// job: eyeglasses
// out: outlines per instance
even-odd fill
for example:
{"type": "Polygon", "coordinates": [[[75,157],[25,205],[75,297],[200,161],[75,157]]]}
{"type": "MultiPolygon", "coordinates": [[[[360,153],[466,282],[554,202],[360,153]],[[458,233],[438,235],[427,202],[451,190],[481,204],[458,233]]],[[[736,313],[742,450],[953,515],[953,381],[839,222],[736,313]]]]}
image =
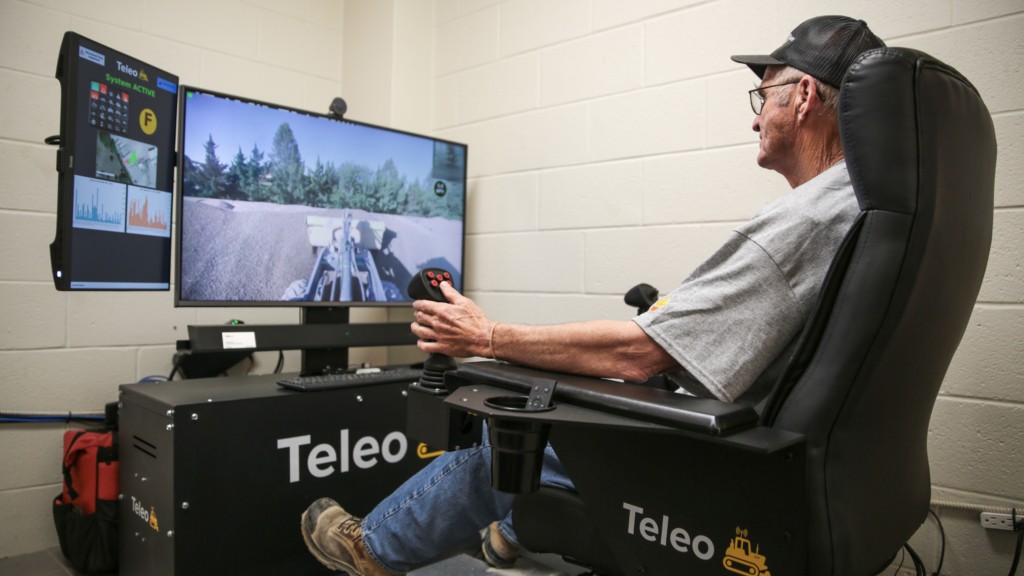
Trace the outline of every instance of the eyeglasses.
{"type": "Polygon", "coordinates": [[[793,80],[773,85],[763,86],[753,89],[748,92],[751,107],[755,115],[760,115],[766,98],[762,91],[766,89],[798,83],[802,80],[800,79],[793,80]]]}

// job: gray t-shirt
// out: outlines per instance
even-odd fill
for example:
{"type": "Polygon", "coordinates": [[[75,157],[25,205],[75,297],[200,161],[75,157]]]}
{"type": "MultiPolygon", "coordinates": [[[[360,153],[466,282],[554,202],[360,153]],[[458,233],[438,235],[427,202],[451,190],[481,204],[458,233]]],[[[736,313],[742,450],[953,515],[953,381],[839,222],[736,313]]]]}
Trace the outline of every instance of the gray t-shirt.
{"type": "Polygon", "coordinates": [[[668,376],[690,394],[755,404],[770,391],[812,309],[831,261],[860,210],[843,160],[785,196],[765,206],[755,217],[734,231],[726,243],[686,278],[679,286],[634,321],[684,368],[684,372],[668,376]]]}

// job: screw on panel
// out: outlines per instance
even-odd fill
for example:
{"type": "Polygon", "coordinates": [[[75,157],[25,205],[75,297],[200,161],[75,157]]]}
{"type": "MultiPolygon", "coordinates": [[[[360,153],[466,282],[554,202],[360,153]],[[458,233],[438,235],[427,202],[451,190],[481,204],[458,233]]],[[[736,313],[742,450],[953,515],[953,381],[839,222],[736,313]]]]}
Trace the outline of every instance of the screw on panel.
{"type": "Polygon", "coordinates": [[[181,507],[184,511],[185,510],[189,509],[190,505],[190,503],[186,501],[184,502],[182,502],[181,507]]]}
{"type": "Polygon", "coordinates": [[[191,416],[191,418],[193,421],[197,421],[199,419],[199,415],[197,413],[193,413],[191,416]]]}

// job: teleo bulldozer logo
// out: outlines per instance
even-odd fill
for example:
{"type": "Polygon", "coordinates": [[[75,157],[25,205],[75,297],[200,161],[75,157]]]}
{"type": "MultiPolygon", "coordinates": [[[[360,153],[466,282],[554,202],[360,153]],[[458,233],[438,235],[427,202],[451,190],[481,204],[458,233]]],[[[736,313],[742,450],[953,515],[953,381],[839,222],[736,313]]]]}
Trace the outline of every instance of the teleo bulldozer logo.
{"type": "Polygon", "coordinates": [[[159,524],[155,510],[152,506],[147,510],[140,500],[133,496],[130,496],[132,506],[131,506],[133,513],[146,523],[156,532],[160,532],[159,524]]]}
{"type": "Polygon", "coordinates": [[[728,571],[749,576],[772,576],[767,567],[766,556],[759,554],[759,545],[755,550],[751,550],[751,543],[747,538],[748,530],[736,527],[736,537],[730,540],[730,544],[723,558],[723,565],[728,571]]]}
{"type": "MultiPolygon", "coordinates": [[[[623,507],[628,513],[626,532],[631,535],[638,535],[648,541],[684,554],[692,553],[695,558],[705,561],[710,560],[715,556],[715,544],[708,536],[701,534],[692,535],[685,529],[678,526],[673,527],[671,519],[666,515],[662,515],[660,522],[655,517],[646,515],[642,507],[623,501],[623,507]]],[[[722,563],[726,571],[747,576],[771,576],[765,556],[759,553],[759,545],[753,548],[748,537],[748,530],[736,526],[736,537],[731,539],[722,559],[722,563]]]]}

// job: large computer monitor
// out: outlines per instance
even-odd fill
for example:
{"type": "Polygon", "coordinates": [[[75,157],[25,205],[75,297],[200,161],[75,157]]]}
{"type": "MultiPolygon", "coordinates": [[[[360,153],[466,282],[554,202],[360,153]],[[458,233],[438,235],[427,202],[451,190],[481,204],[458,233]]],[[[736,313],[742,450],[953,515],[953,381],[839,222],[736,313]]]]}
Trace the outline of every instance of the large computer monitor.
{"type": "Polygon", "coordinates": [[[464,250],[467,147],[462,144],[187,86],[182,87],[179,113],[176,282],[175,303],[179,306],[289,306],[301,308],[301,326],[189,326],[192,351],[302,349],[302,374],[318,374],[348,367],[348,347],[414,344],[407,323],[347,324],[352,306],[409,306],[408,281],[425,266],[450,270],[456,288],[462,289],[464,250]]]}
{"type": "Polygon", "coordinates": [[[57,156],[58,188],[56,236],[50,247],[54,286],[59,290],[169,290],[171,271],[171,216],[178,77],[71,31],[64,34],[55,74],[61,85],[60,136],[51,142],[59,145],[57,156]]]}
{"type": "Polygon", "coordinates": [[[461,290],[464,254],[467,147],[462,144],[183,85],[179,113],[176,288],[177,306],[274,306],[329,307],[409,305],[407,286],[413,275],[426,266],[451,270],[455,286],[461,290]]]}

